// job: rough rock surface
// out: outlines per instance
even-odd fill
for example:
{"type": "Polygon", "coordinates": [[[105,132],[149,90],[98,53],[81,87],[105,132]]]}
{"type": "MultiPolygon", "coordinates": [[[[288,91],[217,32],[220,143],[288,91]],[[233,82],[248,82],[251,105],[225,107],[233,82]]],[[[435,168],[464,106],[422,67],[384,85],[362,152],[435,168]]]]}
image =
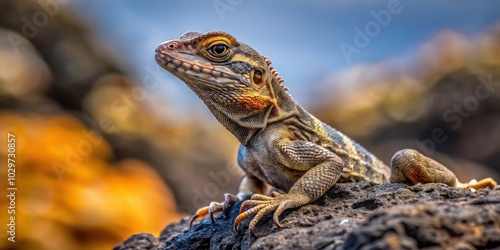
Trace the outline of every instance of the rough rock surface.
{"type": "Polygon", "coordinates": [[[279,228],[272,223],[271,214],[266,215],[254,231],[255,237],[248,232],[249,218],[239,225],[237,232],[233,231],[232,223],[238,212],[240,202],[231,209],[229,218],[219,214],[214,224],[207,218],[188,229],[188,217],[166,227],[158,240],[150,234],[136,234],[114,249],[272,249],[446,249],[485,249],[500,248],[500,187],[490,190],[468,191],[452,188],[442,184],[428,184],[409,187],[403,184],[377,185],[367,182],[337,184],[322,197],[313,203],[300,208],[287,210],[280,218],[284,228],[279,228]]]}

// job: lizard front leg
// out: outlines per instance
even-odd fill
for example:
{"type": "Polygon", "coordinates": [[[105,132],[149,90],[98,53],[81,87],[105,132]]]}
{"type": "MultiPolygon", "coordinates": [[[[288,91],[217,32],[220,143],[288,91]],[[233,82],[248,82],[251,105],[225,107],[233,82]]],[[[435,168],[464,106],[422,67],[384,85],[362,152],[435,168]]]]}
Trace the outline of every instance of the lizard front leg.
{"type": "Polygon", "coordinates": [[[443,183],[452,187],[465,188],[482,189],[487,187],[492,188],[498,184],[491,178],[488,178],[478,181],[473,180],[467,183],[460,183],[454,173],[444,166],[436,161],[419,153],[418,151],[410,149],[404,149],[397,152],[392,158],[391,163],[392,172],[390,181],[393,183],[405,183],[409,184],[426,183],[443,183]]]}
{"type": "Polygon", "coordinates": [[[223,202],[212,202],[207,206],[198,209],[191,219],[189,225],[191,226],[196,219],[204,217],[208,215],[213,223],[214,221],[214,214],[219,212],[223,212],[227,217],[229,210],[229,208],[237,202],[247,200],[254,194],[261,194],[266,186],[266,184],[254,177],[249,175],[245,175],[241,180],[239,186],[237,196],[226,192],[224,195],[225,198],[223,202]]]}
{"type": "Polygon", "coordinates": [[[281,227],[279,220],[280,214],[286,209],[299,207],[309,203],[315,200],[321,196],[337,182],[341,175],[344,164],[340,157],[328,150],[316,144],[306,141],[297,141],[283,140],[276,143],[279,150],[277,161],[287,167],[296,170],[305,172],[290,189],[287,194],[280,194],[275,191],[271,197],[266,195],[256,194],[252,196],[251,200],[244,201],[241,207],[239,216],[235,219],[234,226],[235,230],[240,222],[252,215],[255,215],[249,225],[249,229],[252,234],[255,226],[264,215],[269,212],[274,211],[273,220],[276,225],[281,227]],[[244,211],[247,207],[252,207],[250,210],[244,211]]]}

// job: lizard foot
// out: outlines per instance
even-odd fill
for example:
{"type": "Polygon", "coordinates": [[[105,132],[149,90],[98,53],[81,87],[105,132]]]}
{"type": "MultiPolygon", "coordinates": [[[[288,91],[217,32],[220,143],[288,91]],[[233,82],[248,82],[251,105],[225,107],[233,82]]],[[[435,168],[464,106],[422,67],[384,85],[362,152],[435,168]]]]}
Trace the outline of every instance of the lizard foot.
{"type": "Polygon", "coordinates": [[[253,236],[253,230],[256,225],[262,218],[266,213],[274,211],[273,220],[278,227],[282,227],[279,221],[279,217],[281,213],[285,210],[289,208],[294,208],[308,203],[310,199],[307,195],[303,194],[293,193],[295,194],[281,194],[277,192],[273,192],[271,196],[268,196],[260,194],[254,194],[251,198],[251,200],[244,201],[240,208],[240,213],[237,217],[234,222],[234,228],[236,232],[238,224],[244,220],[252,215],[255,215],[251,221],[249,225],[249,229],[253,236]],[[253,207],[248,210],[244,211],[247,207],[253,207]]]}
{"type": "Polygon", "coordinates": [[[474,179],[470,181],[467,183],[459,183],[458,186],[459,188],[472,189],[476,190],[481,189],[488,188],[492,189],[497,186],[497,184],[493,179],[488,177],[479,181],[477,181],[474,179]]]}
{"type": "Polygon", "coordinates": [[[225,193],[224,195],[225,199],[223,203],[217,202],[212,202],[207,206],[198,209],[191,219],[189,223],[189,224],[191,228],[192,224],[196,219],[204,217],[208,214],[213,224],[214,220],[214,214],[218,212],[223,212],[226,216],[227,217],[229,212],[229,208],[234,204],[239,201],[238,197],[229,193],[225,193]]]}

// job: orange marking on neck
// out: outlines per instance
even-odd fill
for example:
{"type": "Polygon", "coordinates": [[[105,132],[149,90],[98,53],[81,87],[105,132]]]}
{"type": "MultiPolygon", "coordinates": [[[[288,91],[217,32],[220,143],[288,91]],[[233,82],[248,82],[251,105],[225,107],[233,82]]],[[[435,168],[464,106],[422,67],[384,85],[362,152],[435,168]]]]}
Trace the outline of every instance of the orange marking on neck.
{"type": "Polygon", "coordinates": [[[261,110],[266,108],[270,105],[274,105],[275,102],[270,98],[269,97],[258,94],[250,93],[252,94],[245,94],[240,97],[242,98],[238,98],[239,104],[246,108],[244,109],[251,110],[261,110]]]}

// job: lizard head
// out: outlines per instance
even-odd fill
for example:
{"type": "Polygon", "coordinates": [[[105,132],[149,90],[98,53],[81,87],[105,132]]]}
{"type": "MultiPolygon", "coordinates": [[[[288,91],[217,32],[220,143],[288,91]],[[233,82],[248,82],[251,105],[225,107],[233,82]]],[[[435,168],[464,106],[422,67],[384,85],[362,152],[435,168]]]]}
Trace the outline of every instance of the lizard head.
{"type": "Polygon", "coordinates": [[[287,94],[282,95],[286,89],[281,84],[284,80],[277,76],[277,72],[269,66],[271,62],[247,45],[240,42],[232,36],[223,32],[216,31],[207,33],[189,32],[185,33],[178,39],[164,42],[157,47],[155,57],[158,64],[183,81],[197,94],[221,123],[240,139],[249,136],[248,132],[265,127],[269,119],[276,119],[280,116],[280,112],[286,109],[281,107],[286,101],[280,99],[288,98],[287,94]],[[236,135],[235,130],[245,132],[237,132],[245,135],[236,135]]]}
{"type": "Polygon", "coordinates": [[[159,45],[156,50],[156,61],[165,69],[182,80],[203,99],[207,99],[225,105],[229,108],[241,110],[245,112],[258,112],[273,106],[275,112],[279,112],[277,106],[272,83],[275,77],[264,58],[250,47],[238,41],[231,35],[221,32],[211,32],[204,34],[189,31],[176,40],[167,41],[159,45]]]}

